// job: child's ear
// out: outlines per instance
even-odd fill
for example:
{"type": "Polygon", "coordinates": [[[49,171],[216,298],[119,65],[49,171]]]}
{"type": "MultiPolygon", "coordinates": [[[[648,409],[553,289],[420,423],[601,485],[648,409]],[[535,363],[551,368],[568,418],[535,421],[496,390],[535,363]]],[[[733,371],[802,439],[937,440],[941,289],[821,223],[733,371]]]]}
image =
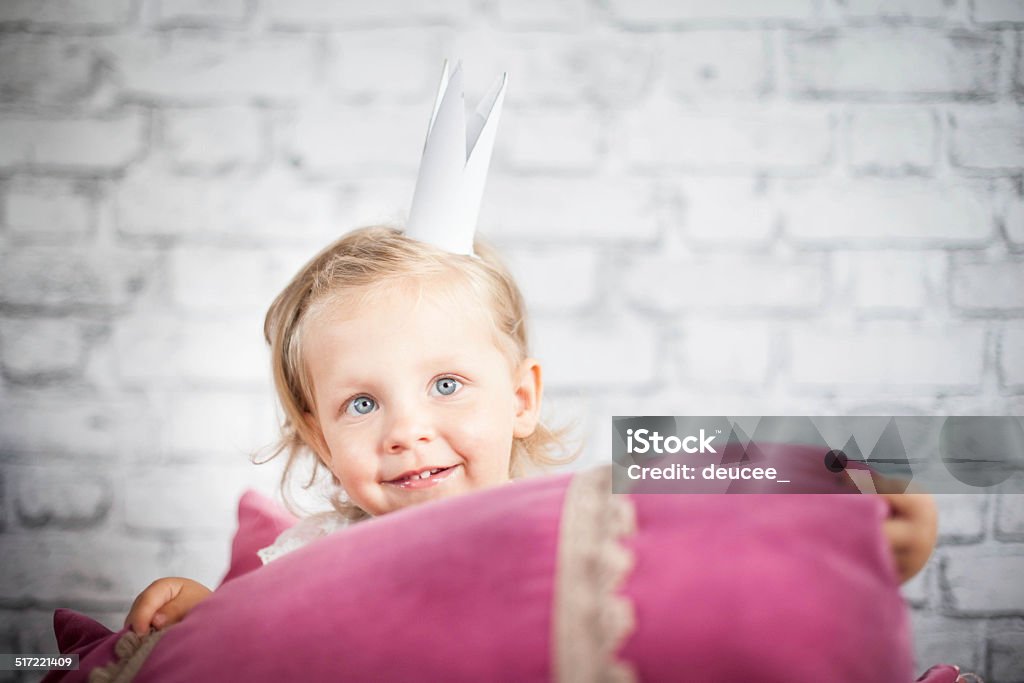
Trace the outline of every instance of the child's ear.
{"type": "Polygon", "coordinates": [[[305,412],[303,416],[309,431],[311,433],[313,443],[310,444],[318,457],[329,470],[331,462],[330,453],[317,418],[311,412],[305,412]]]}
{"type": "Polygon", "coordinates": [[[543,388],[542,371],[539,361],[533,358],[527,358],[520,365],[514,377],[515,383],[514,388],[516,401],[513,434],[514,438],[524,438],[529,436],[534,432],[539,421],[543,388]]]}

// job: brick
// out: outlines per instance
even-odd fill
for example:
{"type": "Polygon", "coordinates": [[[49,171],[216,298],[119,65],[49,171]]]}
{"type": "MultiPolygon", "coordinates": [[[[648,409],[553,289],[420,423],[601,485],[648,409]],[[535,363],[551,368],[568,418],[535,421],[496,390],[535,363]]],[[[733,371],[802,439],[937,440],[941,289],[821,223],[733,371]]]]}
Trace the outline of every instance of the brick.
{"type": "Polygon", "coordinates": [[[842,30],[792,31],[786,37],[786,56],[792,92],[797,95],[818,97],[829,96],[879,97],[901,99],[944,96],[969,97],[991,95],[997,91],[1001,46],[1000,38],[987,33],[958,30],[946,32],[915,26],[877,26],[873,27],[846,27],[842,30]]]}
{"type": "Polygon", "coordinates": [[[1003,215],[1003,223],[1006,236],[1010,243],[1016,247],[1024,247],[1024,199],[1016,194],[1011,201],[1006,205],[1003,215]]]}
{"type": "Polygon", "coordinates": [[[982,378],[985,337],[984,328],[969,326],[934,326],[897,322],[881,321],[853,328],[796,327],[791,331],[789,355],[790,375],[794,383],[811,386],[876,387],[889,389],[899,387],[937,388],[942,387],[962,389],[977,386],[982,378]]]}
{"type": "Polygon", "coordinates": [[[12,23],[36,26],[61,25],[86,28],[116,26],[128,22],[132,15],[131,0],[5,0],[0,6],[0,24],[12,23]]]}
{"type": "Polygon", "coordinates": [[[635,167],[643,168],[712,171],[811,170],[827,164],[831,156],[833,126],[828,112],[817,108],[793,107],[787,104],[734,106],[725,110],[710,108],[684,107],[651,101],[625,114],[621,136],[627,161],[635,167]]]}
{"type": "Polygon", "coordinates": [[[62,378],[72,376],[81,369],[84,355],[84,346],[81,327],[72,320],[60,319],[28,319],[8,318],[3,320],[0,329],[0,360],[7,376],[20,381],[40,381],[50,378],[62,378]]]}
{"type": "Polygon", "coordinates": [[[924,612],[912,611],[910,615],[915,657],[915,673],[922,673],[928,668],[939,663],[948,663],[957,665],[965,672],[981,671],[983,659],[983,624],[979,621],[969,621],[961,619],[952,619],[924,612]]]}
{"type": "Polygon", "coordinates": [[[524,297],[529,312],[563,312],[588,306],[596,301],[602,272],[599,256],[595,250],[584,246],[559,248],[523,248],[502,250],[502,257],[513,275],[524,297]]]}
{"type": "Polygon", "coordinates": [[[174,457],[191,455],[209,459],[212,454],[224,454],[234,461],[242,461],[241,456],[276,437],[272,411],[266,420],[258,419],[264,417],[263,402],[270,399],[252,393],[190,390],[168,393],[160,399],[160,413],[164,418],[159,440],[160,451],[174,457]]]}
{"type": "Polygon", "coordinates": [[[218,102],[248,98],[289,100],[312,90],[316,67],[313,42],[301,36],[278,35],[273,37],[211,36],[205,33],[181,30],[170,33],[164,41],[142,36],[122,36],[104,41],[103,48],[114,76],[119,82],[123,92],[129,95],[175,102],[218,102]]]}
{"type": "Polygon", "coordinates": [[[97,56],[80,42],[56,36],[24,34],[6,34],[0,45],[0,102],[51,104],[61,105],[73,103],[87,95],[92,88],[93,72],[97,65],[97,56]]]}
{"type": "MultiPolygon", "coordinates": [[[[435,94],[443,55],[438,34],[417,28],[405,29],[368,30],[330,35],[329,42],[330,50],[326,70],[329,87],[333,93],[348,98],[368,99],[372,98],[421,103],[432,101],[435,94]]],[[[426,120],[419,127],[425,134],[426,120]]],[[[487,78],[495,78],[498,74],[489,74],[487,78]]],[[[467,86],[476,85],[463,80],[467,86]]]]}
{"type": "Polygon", "coordinates": [[[629,33],[568,35],[552,32],[512,33],[475,32],[460,35],[453,48],[455,54],[473,54],[473,67],[468,84],[479,81],[477,96],[481,95],[496,75],[506,71],[510,75],[508,103],[516,106],[585,105],[603,108],[631,108],[638,101],[646,97],[654,78],[657,45],[648,37],[629,33]]]}
{"type": "Polygon", "coordinates": [[[846,243],[859,246],[978,246],[990,239],[994,230],[995,199],[989,184],[968,180],[936,180],[921,178],[862,178],[818,180],[796,180],[783,183],[785,232],[799,242],[831,246],[846,243]]]}
{"type": "Polygon", "coordinates": [[[773,89],[772,54],[768,34],[760,31],[706,31],[687,31],[667,34],[664,59],[666,83],[670,92],[678,97],[689,100],[705,97],[727,97],[756,98],[767,94],[773,89]]]}
{"type": "Polygon", "coordinates": [[[686,236],[700,246],[721,245],[730,248],[756,247],[765,245],[774,235],[779,221],[779,211],[773,192],[765,182],[743,178],[703,178],[693,177],[680,181],[681,218],[686,236]]]}
{"type": "Polygon", "coordinates": [[[929,293],[946,281],[945,252],[859,251],[834,251],[831,267],[833,274],[833,282],[841,283],[844,292],[848,291],[851,303],[858,309],[881,313],[894,313],[923,310],[929,303],[929,293]]]}
{"type": "Polygon", "coordinates": [[[1018,325],[1008,326],[1004,328],[999,341],[999,374],[1002,386],[1009,388],[1019,388],[1024,387],[1024,327],[1018,325]]]}
{"type": "Polygon", "coordinates": [[[132,169],[118,186],[114,201],[114,219],[121,235],[162,238],[184,236],[194,239],[232,238],[252,244],[261,240],[282,241],[307,241],[335,235],[339,228],[332,218],[332,195],[327,190],[304,182],[286,170],[274,169],[253,177],[243,174],[221,177],[215,184],[204,178],[177,176],[149,166],[132,169]]]}
{"type": "Polygon", "coordinates": [[[145,122],[140,112],[118,114],[104,118],[72,118],[28,119],[7,117],[0,121],[0,168],[60,169],[99,172],[108,172],[122,168],[141,154],[144,144],[145,122]]]}
{"type": "Polygon", "coordinates": [[[63,390],[60,396],[26,396],[7,394],[4,398],[4,410],[0,412],[0,451],[10,455],[39,456],[49,457],[59,455],[107,463],[117,459],[121,454],[150,448],[153,426],[143,401],[132,398],[113,398],[105,396],[73,393],[63,390]]]}
{"type": "Polygon", "coordinates": [[[15,480],[14,504],[17,517],[24,528],[38,528],[81,529],[99,525],[105,518],[113,502],[113,489],[109,479],[90,470],[71,470],[64,468],[57,470],[52,466],[45,466],[8,468],[15,480]]]}
{"type": "Polygon", "coordinates": [[[421,106],[412,107],[388,105],[372,106],[343,106],[320,101],[303,108],[296,123],[290,151],[297,164],[304,169],[320,174],[343,170],[362,173],[368,171],[395,170],[413,173],[417,169],[429,120],[421,106]]]}
{"type": "Polygon", "coordinates": [[[658,379],[658,341],[655,329],[649,322],[637,319],[624,319],[612,325],[605,320],[554,320],[541,318],[534,320],[533,333],[537,357],[545,359],[546,385],[556,391],[561,390],[606,387],[625,387],[642,388],[652,386],[658,379]]]}
{"type": "Polygon", "coordinates": [[[988,646],[988,655],[990,664],[989,675],[991,681],[1005,681],[1020,680],[1024,670],[1024,625],[1018,621],[1007,624],[992,624],[989,631],[988,646]]]}
{"type": "Polygon", "coordinates": [[[772,260],[732,255],[698,256],[683,258],[655,254],[649,257],[635,258],[624,264],[619,277],[623,284],[623,295],[638,309],[671,313],[690,309],[714,311],[720,313],[803,311],[817,309],[824,301],[824,286],[827,281],[824,261],[815,256],[772,260]]]}
{"type": "Polygon", "coordinates": [[[674,349],[681,368],[681,381],[687,384],[694,382],[717,385],[732,384],[752,386],[762,385],[767,377],[771,361],[773,334],[771,328],[759,323],[716,321],[692,319],[683,329],[680,342],[674,349]]]}
{"type": "Polygon", "coordinates": [[[947,0],[845,0],[837,4],[840,12],[843,17],[851,19],[873,19],[880,18],[888,20],[919,20],[940,21],[948,18],[956,6],[947,0]]]}
{"type": "Polygon", "coordinates": [[[985,169],[1024,168],[1024,108],[986,107],[982,109],[959,109],[950,115],[951,153],[952,164],[966,168],[985,169]]]}
{"type": "Polygon", "coordinates": [[[125,521],[131,529],[175,531],[231,530],[235,524],[237,501],[242,490],[234,483],[236,468],[219,466],[178,464],[173,466],[160,466],[138,469],[127,477],[123,493],[125,521]]]}
{"type": "Polygon", "coordinates": [[[605,125],[596,111],[590,108],[574,108],[563,109],[533,109],[510,112],[502,121],[502,130],[496,141],[495,158],[504,165],[517,171],[590,171],[598,165],[603,156],[606,145],[605,125]]]}
{"type": "Polygon", "coordinates": [[[251,312],[260,315],[267,309],[276,296],[313,254],[308,250],[222,248],[209,246],[183,246],[170,252],[168,272],[170,276],[172,300],[184,310],[216,312],[239,311],[251,312]]]}
{"type": "Polygon", "coordinates": [[[981,24],[1004,23],[1016,24],[1024,23],[1024,7],[1015,0],[973,0],[971,4],[972,19],[976,22],[981,24]]]}
{"type": "Polygon", "coordinates": [[[942,572],[952,613],[965,616],[979,616],[1012,615],[1024,613],[1024,593],[1017,590],[1018,580],[1024,570],[1024,549],[1013,546],[1005,546],[995,549],[963,548],[950,547],[943,550],[942,572]]]}
{"type": "Polygon", "coordinates": [[[182,24],[203,25],[212,23],[216,24],[240,22],[246,17],[246,0],[220,0],[215,3],[205,2],[201,0],[151,0],[150,9],[152,14],[157,21],[164,24],[182,24]]]}
{"type": "Polygon", "coordinates": [[[757,22],[802,21],[812,19],[816,13],[816,4],[808,0],[782,0],[770,3],[752,2],[748,0],[726,0],[714,3],[705,3],[692,0],[667,3],[656,0],[610,0],[609,9],[613,17],[630,26],[649,27],[662,27],[711,22],[748,23],[757,22]]]}
{"type": "Polygon", "coordinates": [[[894,106],[877,105],[853,109],[848,119],[848,157],[853,168],[862,173],[919,174],[929,172],[936,164],[938,144],[938,122],[935,113],[929,110],[894,106]]]}
{"type": "Polygon", "coordinates": [[[209,320],[186,320],[168,315],[143,314],[124,318],[116,324],[113,337],[118,376],[123,383],[130,386],[179,385],[183,383],[213,387],[243,387],[262,388],[267,386],[270,376],[262,334],[262,321],[256,318],[209,320]]]}
{"type": "Polygon", "coordinates": [[[74,249],[55,247],[27,247],[18,249],[9,249],[0,256],[0,301],[16,305],[45,307],[59,310],[79,306],[112,307],[125,305],[152,274],[156,258],[152,253],[110,248],[74,249]]]}
{"type": "Polygon", "coordinates": [[[372,3],[338,3],[331,0],[269,0],[263,5],[267,20],[273,25],[289,27],[307,27],[319,29],[326,27],[391,26],[398,24],[418,25],[428,23],[460,24],[471,15],[471,7],[468,0],[446,0],[430,3],[420,3],[409,0],[383,0],[372,3]]]}
{"type": "Polygon", "coordinates": [[[130,600],[157,577],[166,575],[159,541],[97,532],[71,534],[57,531],[34,531],[26,534],[6,534],[3,540],[5,561],[0,564],[0,591],[6,600],[37,600],[55,603],[78,600],[94,601],[105,600],[130,600]]]}
{"type": "Polygon", "coordinates": [[[586,0],[498,0],[496,7],[497,16],[501,25],[516,29],[570,29],[580,26],[589,14],[586,0]]]}
{"type": "Polygon", "coordinates": [[[958,259],[953,261],[951,284],[953,306],[970,311],[1010,311],[1024,309],[1024,259],[1011,259],[1001,262],[974,262],[958,259]]]}
{"type": "Polygon", "coordinates": [[[6,202],[6,227],[11,234],[30,240],[44,241],[58,239],[66,244],[68,240],[88,235],[92,230],[95,213],[94,202],[88,186],[73,182],[15,178],[8,187],[6,202]]]}
{"type": "Polygon", "coordinates": [[[1007,541],[1024,541],[1024,494],[1001,494],[996,497],[996,519],[995,534],[997,538],[1007,541]]]}
{"type": "Polygon", "coordinates": [[[222,168],[234,165],[252,165],[264,158],[266,154],[263,138],[263,128],[259,115],[252,108],[241,106],[229,106],[210,109],[164,109],[164,125],[163,146],[173,161],[182,166],[200,168],[222,168]]]}
{"type": "Polygon", "coordinates": [[[984,535],[985,517],[988,506],[988,497],[981,494],[945,494],[934,496],[939,515],[939,542],[943,544],[950,543],[967,543],[980,541],[984,535]]]}
{"type": "Polygon", "coordinates": [[[929,589],[933,565],[929,564],[924,567],[920,572],[911,579],[900,586],[900,593],[910,606],[917,607],[926,606],[928,602],[929,589]]]}
{"type": "Polygon", "coordinates": [[[651,182],[622,177],[603,176],[591,179],[538,176],[523,178],[495,174],[490,177],[483,199],[479,224],[496,239],[518,244],[523,240],[577,245],[581,239],[593,243],[622,242],[651,242],[658,235],[658,200],[655,187],[651,182]]]}

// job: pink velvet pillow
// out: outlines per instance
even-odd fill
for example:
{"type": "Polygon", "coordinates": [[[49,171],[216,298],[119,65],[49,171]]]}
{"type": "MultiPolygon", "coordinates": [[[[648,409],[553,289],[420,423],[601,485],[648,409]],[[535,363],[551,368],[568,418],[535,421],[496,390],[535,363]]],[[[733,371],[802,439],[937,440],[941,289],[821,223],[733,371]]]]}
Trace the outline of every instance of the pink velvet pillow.
{"type": "Polygon", "coordinates": [[[239,502],[238,511],[238,527],[232,542],[230,566],[220,585],[263,565],[256,551],[272,544],[278,535],[295,524],[298,520],[272,499],[250,489],[243,494],[239,502]]]}
{"type": "MultiPolygon", "coordinates": [[[[627,680],[748,680],[901,682],[912,680],[908,619],[889,552],[880,529],[886,503],[874,496],[611,495],[608,469],[535,479],[390,514],[336,533],[225,584],[181,622],[140,642],[127,635],[107,673],[134,671],[135,681],[279,680],[552,680],[567,675],[589,680],[589,672],[618,668],[627,680]]],[[[105,656],[111,660],[117,634],[109,634],[65,681],[81,681],[105,656]]],[[[949,667],[932,669],[928,683],[952,683],[949,667]]]]}

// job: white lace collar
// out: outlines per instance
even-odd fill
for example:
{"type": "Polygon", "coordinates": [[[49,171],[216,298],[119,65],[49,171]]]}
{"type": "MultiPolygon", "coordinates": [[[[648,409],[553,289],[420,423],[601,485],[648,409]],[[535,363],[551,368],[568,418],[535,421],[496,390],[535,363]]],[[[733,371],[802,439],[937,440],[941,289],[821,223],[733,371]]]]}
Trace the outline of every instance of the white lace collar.
{"type": "Polygon", "coordinates": [[[351,523],[339,513],[333,510],[315,514],[301,519],[293,526],[281,533],[272,544],[256,551],[262,562],[266,564],[288,553],[347,526],[351,523]]]}

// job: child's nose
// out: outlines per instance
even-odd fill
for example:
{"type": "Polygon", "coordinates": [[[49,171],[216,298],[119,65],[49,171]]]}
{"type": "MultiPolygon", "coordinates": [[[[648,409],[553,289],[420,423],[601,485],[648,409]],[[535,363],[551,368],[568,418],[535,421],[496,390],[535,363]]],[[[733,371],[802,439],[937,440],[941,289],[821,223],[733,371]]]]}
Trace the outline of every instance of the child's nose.
{"type": "Polygon", "coordinates": [[[434,430],[427,412],[410,407],[393,411],[385,435],[385,451],[389,453],[397,453],[411,449],[417,444],[429,443],[434,437],[434,430]]]}

